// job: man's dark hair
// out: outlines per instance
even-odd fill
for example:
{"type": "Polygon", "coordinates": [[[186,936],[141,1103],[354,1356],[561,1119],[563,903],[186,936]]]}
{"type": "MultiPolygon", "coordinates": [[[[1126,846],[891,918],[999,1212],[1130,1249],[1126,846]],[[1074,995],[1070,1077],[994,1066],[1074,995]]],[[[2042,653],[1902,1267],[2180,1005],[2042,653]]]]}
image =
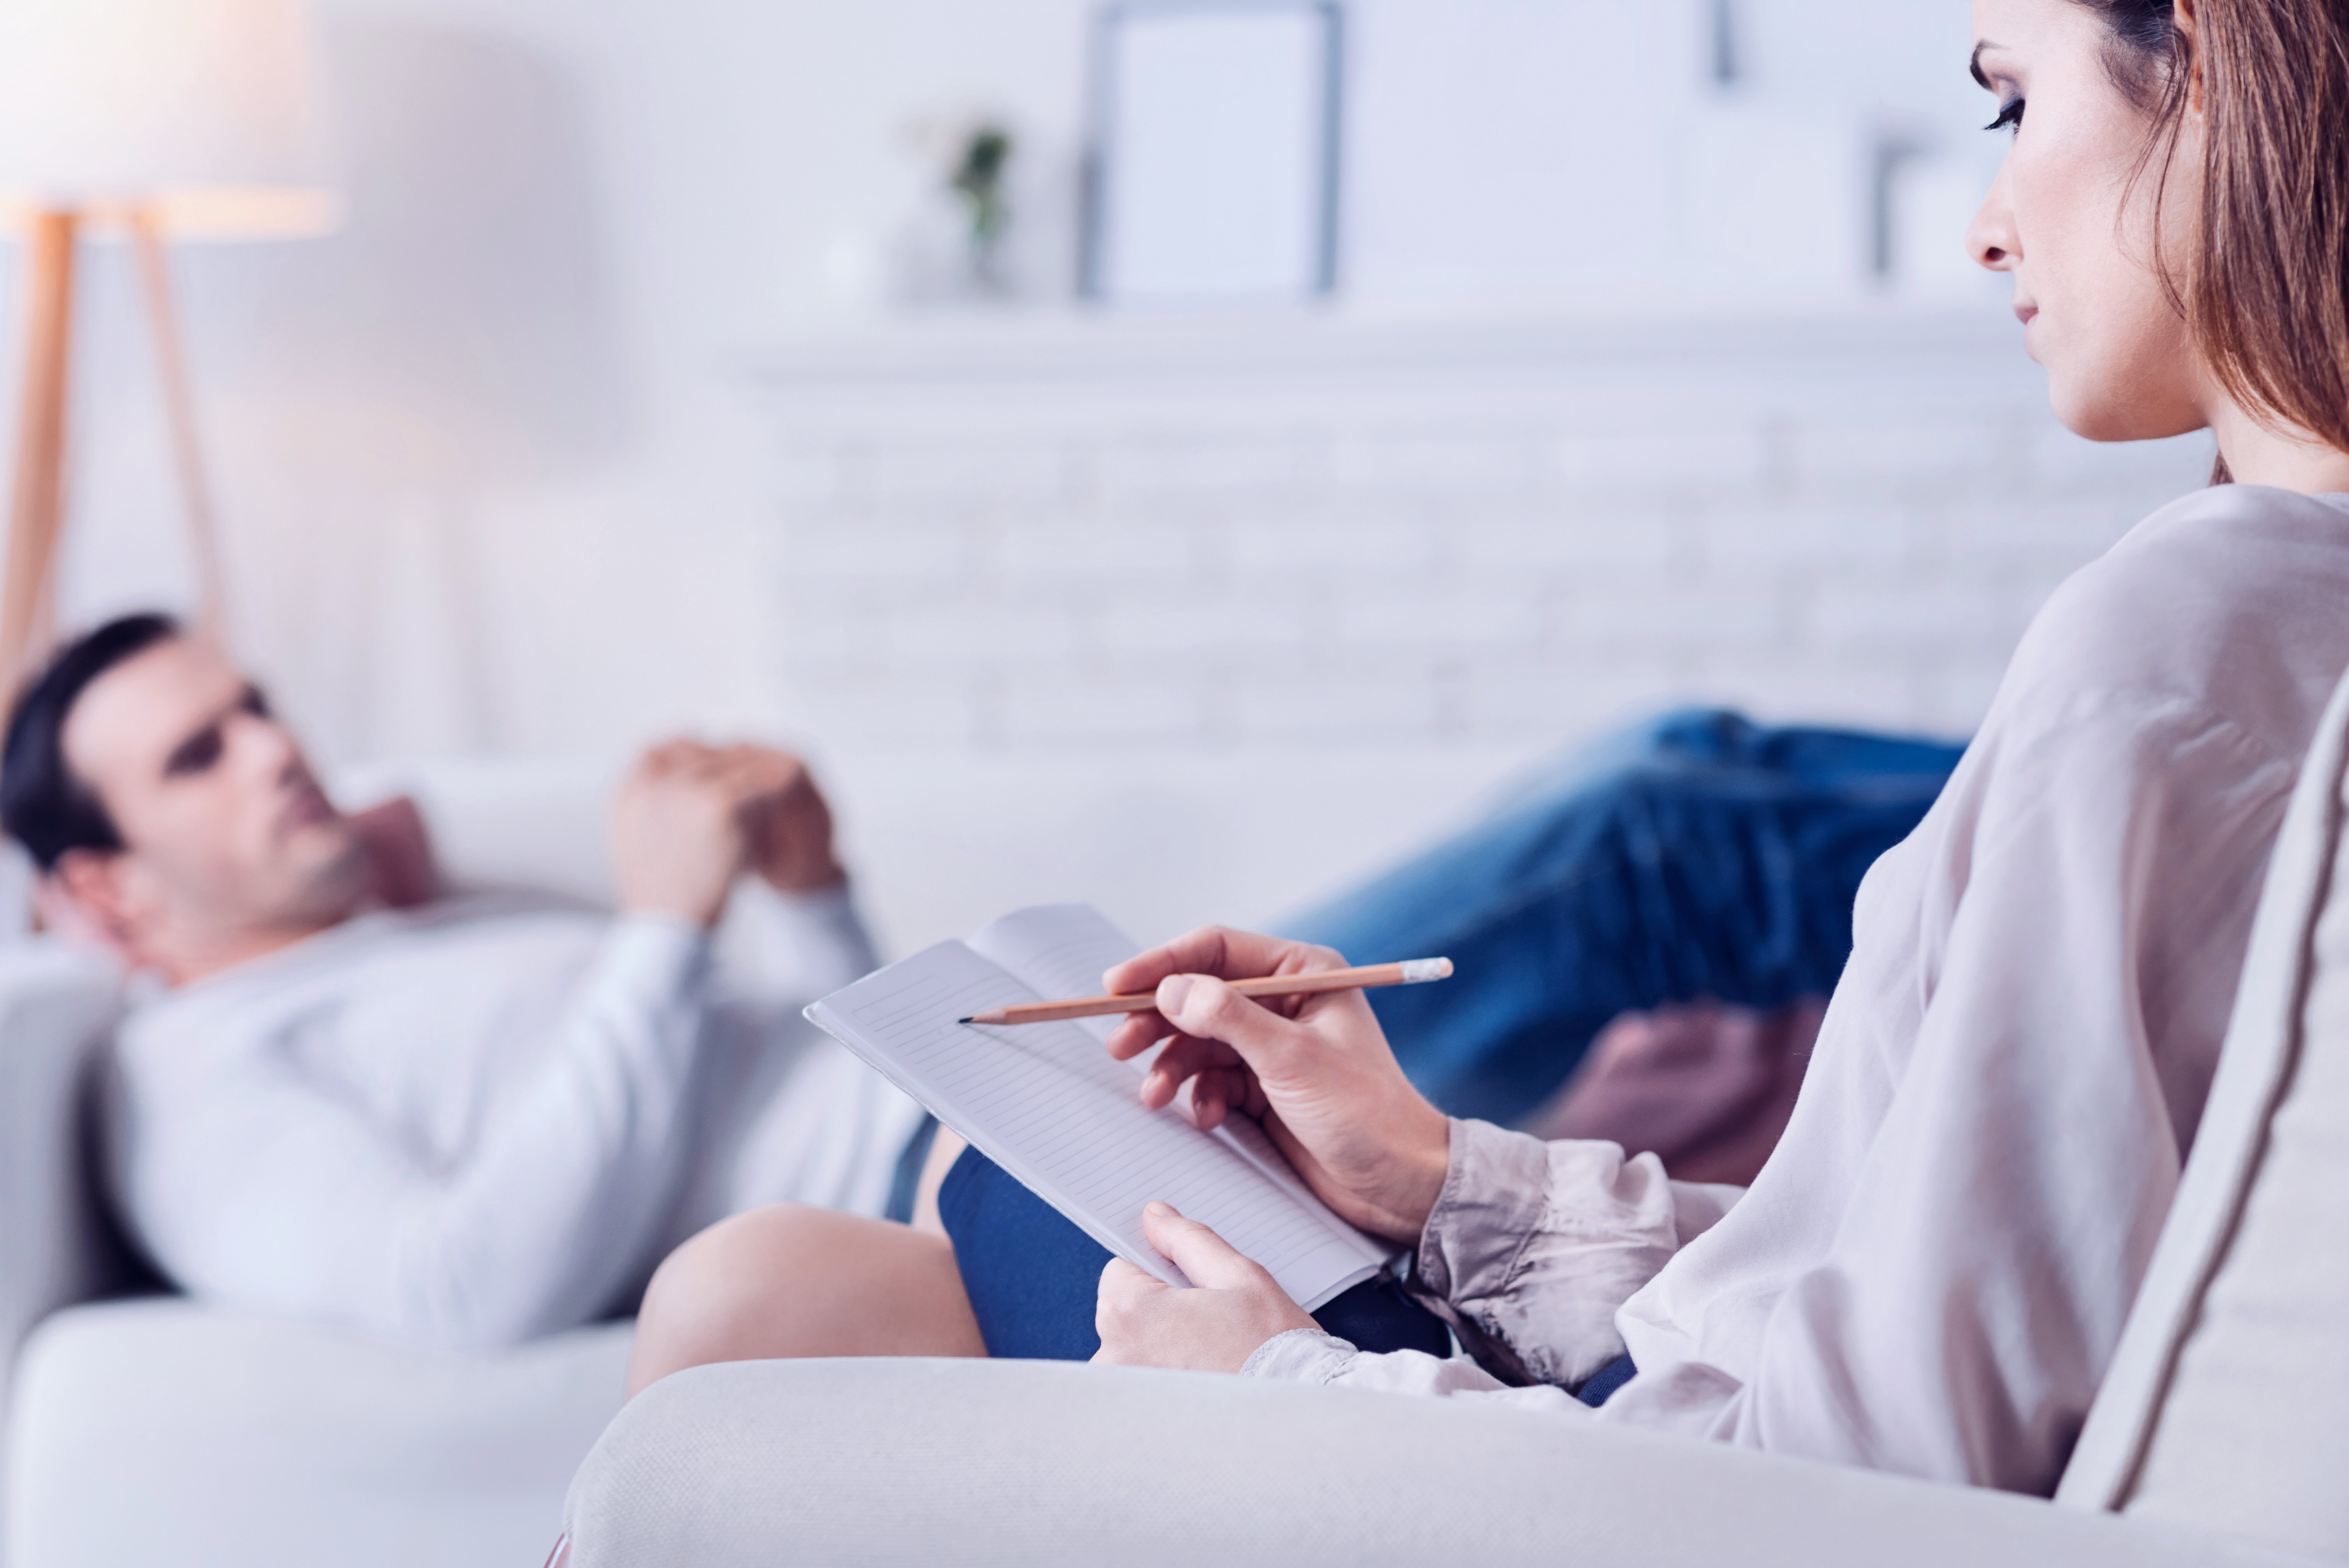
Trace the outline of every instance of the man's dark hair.
{"type": "Polygon", "coordinates": [[[124,616],[107,623],[65,646],[24,689],[12,711],[0,751],[0,823],[46,872],[74,849],[112,853],[126,847],[95,790],[71,772],[64,754],[63,735],[69,715],[84,690],[103,673],[151,645],[181,634],[180,624],[165,614],[147,613],[124,616]]]}

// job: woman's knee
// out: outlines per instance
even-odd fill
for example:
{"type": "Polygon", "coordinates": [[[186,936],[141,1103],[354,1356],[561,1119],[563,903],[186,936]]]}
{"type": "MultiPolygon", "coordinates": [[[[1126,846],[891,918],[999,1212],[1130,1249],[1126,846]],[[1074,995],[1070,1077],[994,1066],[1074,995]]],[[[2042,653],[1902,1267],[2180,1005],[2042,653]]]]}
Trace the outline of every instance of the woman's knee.
{"type": "Polygon", "coordinates": [[[711,1362],[823,1356],[906,1355],[974,1356],[985,1354],[947,1242],[895,1223],[799,1205],[779,1205],[736,1215],[694,1236],[664,1261],[647,1290],[628,1377],[630,1393],[672,1372],[711,1362]]]}
{"type": "Polygon", "coordinates": [[[795,1261],[812,1248],[826,1219],[838,1217],[798,1204],[780,1204],[731,1216],[690,1237],[663,1260],[646,1292],[646,1315],[685,1313],[702,1317],[761,1297],[776,1277],[790,1273],[795,1261]]]}
{"type": "Polygon", "coordinates": [[[781,1204],[731,1216],[688,1238],[662,1261],[647,1285],[638,1317],[630,1376],[630,1392],[670,1372],[707,1361],[736,1358],[747,1325],[773,1311],[785,1281],[804,1268],[821,1243],[825,1220],[843,1217],[799,1205],[781,1204]]]}

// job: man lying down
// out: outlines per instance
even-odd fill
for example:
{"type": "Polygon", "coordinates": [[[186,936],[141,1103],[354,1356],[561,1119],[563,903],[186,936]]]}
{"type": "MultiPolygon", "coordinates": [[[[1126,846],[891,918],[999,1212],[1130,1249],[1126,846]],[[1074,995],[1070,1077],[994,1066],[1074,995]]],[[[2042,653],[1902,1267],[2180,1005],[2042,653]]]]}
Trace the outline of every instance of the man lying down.
{"type": "Polygon", "coordinates": [[[882,1215],[920,1110],[799,1017],[798,1006],[874,966],[833,850],[828,810],[799,762],[774,750],[671,743],[643,757],[616,795],[611,833],[618,913],[515,893],[433,897],[396,908],[398,855],[326,799],[290,732],[223,655],[158,615],[113,621],[62,651],[16,706],[0,767],[0,820],[48,875],[47,887],[142,974],[111,1059],[107,1151],[120,1207],[139,1242],[172,1280],[211,1300],[460,1347],[498,1346],[629,1310],[657,1260],[680,1239],[732,1212],[781,1199],[882,1215]]]}
{"type": "MultiPolygon", "coordinates": [[[[0,820],[42,866],[52,914],[111,945],[143,978],[113,1055],[109,1149],[119,1206],[154,1262],[205,1298],[461,1346],[507,1343],[629,1310],[655,1259],[706,1225],[720,1253],[788,1217],[805,1267],[769,1251],[761,1281],[784,1269],[833,1351],[988,1347],[960,1288],[936,1202],[848,1280],[834,1264],[875,1214],[905,1220],[940,1185],[959,1145],[946,1138],[924,1172],[919,1110],[801,1019],[797,1007],[873,967],[833,852],[827,809],[796,762],[771,752],[671,745],[647,756],[615,804],[617,918],[545,897],[436,897],[419,824],[395,808],[338,815],[252,685],[211,649],[156,617],[129,617],[67,647],[19,701],[0,760],[0,820]]],[[[1725,712],[1669,714],[1575,756],[1484,822],[1283,927],[1290,935],[1360,952],[1447,952],[1473,977],[1378,1001],[1413,1080],[1462,1113],[1533,1123],[1608,1021],[1693,997],[1772,1010],[1827,990],[1848,952],[1851,895],[1870,861],[1912,830],[1959,755],[1955,747],[1837,732],[1764,729],[1725,712]],[[1693,939],[1715,906],[1766,882],[1775,892],[1736,944],[1693,939]],[[1658,842],[1702,846],[1702,876],[1655,860],[1658,842]],[[1511,960],[1532,944],[1551,958],[1537,985],[1511,960]]],[[[941,1196],[1015,1222],[1027,1244],[1002,1254],[1032,1286],[1037,1247],[1059,1243],[1081,1291],[997,1353],[1089,1356],[1094,1273],[1086,1239],[975,1160],[941,1196]]],[[[639,1345],[639,1381],[764,1315],[759,1293],[735,1289],[698,1311],[692,1332],[639,1345]]],[[[1749,1088],[1689,1085],[1683,1040],[1669,1064],[1672,1090],[1741,1119],[1749,1088]]],[[[1630,1135],[1603,1114],[1591,1136],[1630,1135]]]]}

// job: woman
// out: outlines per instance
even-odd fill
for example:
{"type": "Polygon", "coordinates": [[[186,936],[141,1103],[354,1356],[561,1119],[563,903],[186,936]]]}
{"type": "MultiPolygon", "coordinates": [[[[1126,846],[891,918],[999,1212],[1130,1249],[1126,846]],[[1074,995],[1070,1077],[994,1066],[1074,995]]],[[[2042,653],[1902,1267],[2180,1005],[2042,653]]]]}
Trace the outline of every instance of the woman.
{"type": "MultiPolygon", "coordinates": [[[[1263,1006],[1237,995],[1227,979],[1338,964],[1328,950],[1215,929],[1196,933],[1110,972],[1112,989],[1157,988],[1158,1008],[1126,1024],[1110,1048],[1128,1058],[1172,1035],[1143,1090],[1158,1105],[1191,1081],[1203,1116],[1258,1115],[1315,1190],[1359,1226],[1417,1248],[1412,1292],[1452,1321],[1475,1360],[1371,1351],[1330,1336],[1206,1229],[1154,1208],[1148,1233],[1201,1288],[1174,1292],[1120,1262],[1099,1280],[1100,1358],[1581,1409],[1567,1388],[1620,1382],[1592,1418],[1974,1484],[2050,1491],[2109,1359],[2168,1207],[2211,1078],[2268,854],[2318,714],[2349,653],[2349,10],[2326,0],[1976,0],[1973,68],[2014,143],[1969,237],[1981,265],[2012,275],[2028,350],[2048,370],[2055,412],[2082,436],[2118,441],[2212,429],[2223,482],[2163,509],[2057,593],[2023,642],[1979,736],[1920,828],[1869,872],[1855,910],[1855,944],[1780,1149],[1746,1193],[1671,1184],[1653,1158],[1447,1119],[1410,1087],[1359,993],[1263,1006]]],[[[698,1292],[797,1244],[782,1227],[723,1236],[647,1305],[647,1366],[694,1337],[698,1292]]],[[[855,1347],[845,1318],[796,1300],[802,1339],[734,1321],[734,1354],[855,1347]]]]}

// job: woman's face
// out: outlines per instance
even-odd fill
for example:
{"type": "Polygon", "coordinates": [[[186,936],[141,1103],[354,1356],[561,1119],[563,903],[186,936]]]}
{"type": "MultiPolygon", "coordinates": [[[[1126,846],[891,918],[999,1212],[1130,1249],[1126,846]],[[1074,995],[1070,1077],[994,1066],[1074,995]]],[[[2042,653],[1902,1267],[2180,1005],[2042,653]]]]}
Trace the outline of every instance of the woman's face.
{"type": "Polygon", "coordinates": [[[2155,201],[2165,200],[2168,211],[2158,231],[2174,263],[2183,256],[2195,215],[2199,120],[2188,118],[2163,198],[2160,163],[2140,166],[2153,123],[2113,79],[2106,64],[2107,32],[2098,16],[2075,0],[1973,0],[1977,69],[1994,95],[2012,149],[1967,237],[1978,263],[2012,275],[2028,353],[2048,371],[2054,412],[2077,435],[2102,441],[2172,436],[2205,426],[2208,388],[2184,321],[2169,303],[2156,267],[2155,201]]]}

